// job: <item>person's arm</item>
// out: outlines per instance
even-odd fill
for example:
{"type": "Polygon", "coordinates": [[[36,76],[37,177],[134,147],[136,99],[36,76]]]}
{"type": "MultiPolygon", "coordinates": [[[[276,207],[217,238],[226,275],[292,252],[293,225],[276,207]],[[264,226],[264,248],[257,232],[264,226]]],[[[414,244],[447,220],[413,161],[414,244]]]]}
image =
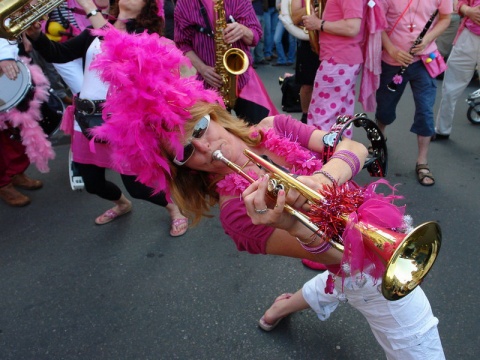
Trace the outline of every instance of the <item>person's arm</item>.
{"type": "Polygon", "coordinates": [[[0,71],[6,75],[9,80],[15,80],[17,76],[20,71],[16,63],[16,59],[18,58],[18,46],[15,44],[11,44],[7,39],[0,38],[0,71]]]}
{"type": "Polygon", "coordinates": [[[407,66],[413,62],[413,56],[407,51],[402,50],[396,47],[391,40],[388,35],[384,30],[381,35],[382,37],[382,46],[385,51],[398,63],[402,66],[407,66]]]}
{"type": "Polygon", "coordinates": [[[232,18],[235,22],[227,24],[227,26],[224,31],[224,41],[229,44],[233,44],[239,40],[248,46],[256,46],[262,35],[263,31],[251,3],[247,2],[239,2],[238,7],[233,12],[232,18]]]}
{"type": "Polygon", "coordinates": [[[302,18],[305,28],[310,31],[314,30],[321,31],[331,34],[341,36],[350,37],[354,37],[358,35],[360,31],[362,19],[358,18],[344,19],[336,21],[327,21],[320,19],[315,15],[311,14],[313,15],[309,15],[302,16],[302,18]]]}
{"type": "Polygon", "coordinates": [[[293,24],[297,25],[298,26],[303,24],[303,22],[302,17],[306,15],[307,15],[305,7],[302,7],[302,1],[300,0],[292,0],[291,5],[291,17],[293,24]]]}
{"type": "Polygon", "coordinates": [[[107,20],[103,17],[100,6],[105,4],[99,2],[102,0],[97,0],[96,2],[92,0],[76,0],[78,4],[82,7],[91,23],[93,28],[100,28],[107,24],[107,20]]]}
{"type": "Polygon", "coordinates": [[[467,1],[459,1],[458,6],[458,13],[462,16],[467,17],[475,23],[480,25],[480,5],[475,6],[473,7],[469,6],[467,1]]]}
{"type": "Polygon", "coordinates": [[[193,50],[192,50],[185,53],[185,56],[189,58],[193,66],[203,78],[206,83],[216,88],[220,88],[222,85],[222,79],[220,75],[215,72],[215,68],[207,65],[203,62],[193,50]]]}
{"type": "Polygon", "coordinates": [[[439,19],[431,31],[427,32],[423,39],[421,43],[415,46],[412,50],[412,54],[420,53],[432,42],[447,29],[450,23],[451,13],[445,14],[439,14],[439,19]]]}

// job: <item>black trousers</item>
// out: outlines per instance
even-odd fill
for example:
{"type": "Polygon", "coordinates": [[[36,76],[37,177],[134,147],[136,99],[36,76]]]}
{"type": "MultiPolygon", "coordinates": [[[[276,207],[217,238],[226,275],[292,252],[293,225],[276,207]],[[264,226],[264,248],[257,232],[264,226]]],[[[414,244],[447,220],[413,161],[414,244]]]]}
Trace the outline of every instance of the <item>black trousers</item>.
{"type": "MultiPolygon", "coordinates": [[[[75,163],[83,179],[85,186],[85,190],[89,193],[94,194],[106,200],[115,201],[119,200],[122,194],[121,189],[114,183],[106,179],[105,173],[106,169],[95,165],[75,163]]],[[[168,204],[165,193],[162,192],[152,196],[153,189],[137,181],[135,175],[125,175],[121,174],[122,181],[128,193],[134,198],[148,201],[154,204],[164,207],[168,204]]]]}

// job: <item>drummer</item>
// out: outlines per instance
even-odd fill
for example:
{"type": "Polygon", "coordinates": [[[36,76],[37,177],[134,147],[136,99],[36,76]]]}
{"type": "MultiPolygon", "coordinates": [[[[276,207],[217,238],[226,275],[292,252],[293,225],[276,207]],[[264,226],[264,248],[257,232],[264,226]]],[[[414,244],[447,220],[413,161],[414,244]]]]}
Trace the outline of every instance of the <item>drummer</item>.
{"type": "MultiPolygon", "coordinates": [[[[28,196],[20,192],[17,188],[32,190],[40,189],[43,185],[41,181],[30,178],[25,173],[30,164],[29,156],[35,159],[35,163],[40,171],[48,171],[47,160],[53,158],[54,154],[52,149],[38,123],[40,116],[40,106],[31,106],[33,101],[40,103],[48,99],[48,92],[49,84],[45,77],[37,66],[29,66],[32,78],[36,80],[36,88],[31,95],[32,99],[28,98],[28,94],[18,101],[13,101],[8,97],[13,94],[5,93],[0,98],[0,198],[10,206],[24,206],[29,204],[31,200],[28,196]],[[28,133],[24,133],[23,128],[26,124],[29,129],[28,133]]],[[[5,81],[4,85],[0,85],[4,89],[12,89],[12,82],[20,79],[21,68],[18,64],[18,45],[9,43],[6,39],[0,38],[0,80],[5,81]]]]}

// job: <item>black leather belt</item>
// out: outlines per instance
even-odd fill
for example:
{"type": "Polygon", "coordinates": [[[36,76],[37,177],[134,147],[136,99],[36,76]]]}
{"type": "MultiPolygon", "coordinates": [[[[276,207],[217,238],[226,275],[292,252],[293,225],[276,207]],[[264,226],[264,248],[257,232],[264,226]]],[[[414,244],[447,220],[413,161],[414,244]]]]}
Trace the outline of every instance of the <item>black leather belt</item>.
{"type": "Polygon", "coordinates": [[[75,98],[75,109],[81,113],[85,115],[101,114],[102,112],[103,106],[102,106],[105,101],[106,100],[95,100],[85,99],[75,98]]]}

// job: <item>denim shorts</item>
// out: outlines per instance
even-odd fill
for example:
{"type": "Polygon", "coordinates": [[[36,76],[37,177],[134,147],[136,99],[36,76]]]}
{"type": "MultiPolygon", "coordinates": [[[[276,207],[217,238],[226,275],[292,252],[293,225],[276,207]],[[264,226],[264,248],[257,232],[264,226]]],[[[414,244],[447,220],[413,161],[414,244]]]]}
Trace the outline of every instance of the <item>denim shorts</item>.
{"type": "Polygon", "coordinates": [[[402,76],[403,80],[402,83],[397,85],[397,91],[391,91],[387,87],[399,70],[400,66],[393,66],[382,62],[382,71],[379,88],[376,93],[377,107],[375,116],[378,121],[385,125],[391,124],[396,118],[396,108],[405,90],[407,83],[410,83],[415,103],[415,111],[414,120],[412,125],[410,131],[418,135],[427,137],[435,134],[433,109],[435,102],[437,85],[436,80],[431,77],[421,61],[416,61],[409,66],[402,76]]]}

